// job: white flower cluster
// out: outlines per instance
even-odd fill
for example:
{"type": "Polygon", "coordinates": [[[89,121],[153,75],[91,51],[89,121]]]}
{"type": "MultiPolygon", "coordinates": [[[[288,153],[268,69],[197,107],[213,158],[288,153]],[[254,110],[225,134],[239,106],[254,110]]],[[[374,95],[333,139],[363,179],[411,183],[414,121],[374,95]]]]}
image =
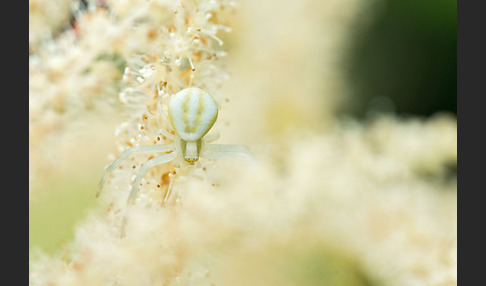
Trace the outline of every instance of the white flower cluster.
{"type": "MultiPolygon", "coordinates": [[[[144,1],[139,3],[138,11],[126,15],[134,20],[134,33],[145,35],[147,43],[136,48],[138,52],[127,58],[127,63],[123,77],[123,88],[118,96],[126,117],[116,130],[117,144],[120,152],[129,147],[146,145],[170,143],[163,132],[171,132],[166,117],[168,100],[170,96],[187,87],[194,86],[201,88],[214,96],[220,102],[219,87],[228,77],[222,66],[221,58],[226,56],[220,36],[232,30],[227,25],[225,18],[234,11],[235,3],[230,1],[144,1]]],[[[176,172],[172,163],[149,169],[140,189],[140,198],[154,198],[153,202],[161,203],[161,192],[167,192],[172,176],[176,172]]],[[[110,184],[122,191],[119,199],[124,200],[131,183],[128,179],[132,179],[143,163],[150,159],[153,155],[136,154],[121,165],[117,175],[113,175],[114,180],[107,180],[108,189],[110,184]]],[[[124,14],[127,3],[115,1],[112,8],[119,14],[124,14]]]]}
{"type": "MultiPolygon", "coordinates": [[[[32,153],[31,179],[48,169],[34,162],[55,166],[59,158],[50,158],[43,155],[49,153],[49,148],[61,144],[55,141],[59,134],[73,128],[73,123],[90,111],[109,115],[117,107],[121,107],[127,116],[117,131],[119,138],[118,145],[121,150],[134,145],[152,144],[163,139],[158,131],[165,127],[160,117],[167,96],[189,86],[198,86],[218,97],[217,92],[220,84],[228,77],[221,67],[220,58],[225,56],[220,37],[231,30],[225,24],[225,18],[233,12],[235,3],[230,1],[173,1],[156,0],[152,1],[108,1],[101,5],[99,1],[86,1],[87,9],[73,11],[74,21],[71,28],[59,34],[51,33],[39,44],[31,44],[29,71],[29,109],[31,149],[40,151],[32,153]]],[[[44,14],[35,10],[43,3],[32,2],[30,6],[32,15],[47,18],[57,10],[48,9],[44,14]]],[[[69,22],[65,21],[64,25],[69,28],[69,22]]]]}
{"type": "Polygon", "coordinates": [[[92,214],[89,219],[77,227],[75,242],[70,248],[68,263],[62,263],[55,257],[32,264],[31,279],[33,285],[147,285],[320,285],[454,285],[457,281],[457,232],[456,183],[455,176],[423,172],[413,163],[423,159],[422,152],[433,152],[435,156],[423,164],[438,170],[454,163],[456,144],[456,124],[453,118],[441,117],[427,122],[402,122],[391,119],[380,120],[367,127],[360,125],[338,128],[330,134],[292,140],[290,150],[279,164],[274,164],[271,157],[265,157],[253,168],[221,162],[214,168],[206,168],[205,179],[183,178],[177,182],[185,191],[181,206],[160,208],[138,203],[132,207],[125,239],[119,239],[117,208],[111,205],[104,212],[92,214]],[[410,136],[416,137],[423,150],[409,153],[410,160],[403,160],[396,154],[407,147],[410,136]],[[379,138],[390,131],[394,137],[384,140],[379,138]],[[389,125],[383,132],[376,132],[385,125],[389,125]],[[441,132],[435,132],[436,126],[441,126],[441,132]]]}

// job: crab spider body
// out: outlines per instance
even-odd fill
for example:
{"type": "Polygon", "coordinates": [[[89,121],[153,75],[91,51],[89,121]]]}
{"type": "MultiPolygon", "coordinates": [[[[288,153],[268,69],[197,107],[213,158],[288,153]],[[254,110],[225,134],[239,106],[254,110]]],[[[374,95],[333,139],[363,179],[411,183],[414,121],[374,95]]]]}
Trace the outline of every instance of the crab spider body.
{"type": "Polygon", "coordinates": [[[144,163],[136,176],[128,199],[128,203],[133,202],[137,195],[140,183],[149,168],[158,165],[170,162],[179,156],[185,161],[190,164],[194,164],[201,157],[210,159],[229,158],[252,158],[249,151],[244,145],[235,145],[205,144],[212,142],[211,138],[204,138],[216,121],[218,113],[218,108],[214,99],[207,93],[200,88],[193,87],[182,90],[174,95],[170,98],[168,111],[168,115],[171,126],[176,133],[175,137],[172,133],[167,133],[168,137],[173,137],[174,140],[172,144],[137,146],[129,148],[122,152],[105,170],[105,172],[99,184],[98,196],[107,177],[119,164],[131,154],[136,152],[153,153],[162,152],[167,153],[154,158],[144,163]]]}
{"type": "Polygon", "coordinates": [[[198,160],[202,145],[202,139],[212,127],[217,119],[218,111],[217,105],[215,101],[209,94],[198,88],[187,88],[174,95],[169,104],[169,119],[179,138],[180,153],[184,156],[184,160],[191,163],[198,160]]]}

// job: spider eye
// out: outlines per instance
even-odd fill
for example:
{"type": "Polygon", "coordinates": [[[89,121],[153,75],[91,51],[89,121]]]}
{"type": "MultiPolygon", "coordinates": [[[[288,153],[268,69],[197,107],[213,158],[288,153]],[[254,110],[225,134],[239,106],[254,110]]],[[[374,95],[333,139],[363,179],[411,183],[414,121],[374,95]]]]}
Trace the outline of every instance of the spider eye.
{"type": "Polygon", "coordinates": [[[184,157],[185,161],[189,163],[193,163],[197,161],[198,161],[199,157],[195,156],[197,157],[186,157],[188,156],[184,157]]]}

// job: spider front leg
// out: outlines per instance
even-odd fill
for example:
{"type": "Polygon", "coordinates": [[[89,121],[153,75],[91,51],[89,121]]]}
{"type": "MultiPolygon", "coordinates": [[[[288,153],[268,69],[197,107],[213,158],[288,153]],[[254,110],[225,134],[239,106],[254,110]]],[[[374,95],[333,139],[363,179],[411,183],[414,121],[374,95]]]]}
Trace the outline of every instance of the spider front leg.
{"type": "Polygon", "coordinates": [[[127,208],[125,209],[125,213],[122,219],[121,230],[121,237],[125,237],[125,228],[127,221],[128,211],[129,207],[135,200],[136,196],[138,192],[140,183],[148,169],[151,167],[162,164],[167,163],[175,159],[178,153],[174,151],[174,152],[156,157],[150,160],[143,164],[138,173],[132,186],[130,194],[127,201],[127,208]]]}
{"type": "Polygon", "coordinates": [[[215,144],[208,144],[203,147],[201,158],[202,157],[210,159],[233,158],[243,158],[253,160],[251,153],[247,147],[242,145],[237,145],[215,144]]]}
{"type": "Polygon", "coordinates": [[[151,167],[169,162],[175,159],[178,153],[174,151],[174,152],[156,157],[144,163],[140,169],[138,173],[132,186],[132,187],[127,203],[129,204],[133,203],[135,199],[138,192],[140,183],[148,169],[151,167]]]}
{"type": "Polygon", "coordinates": [[[108,176],[115,168],[119,166],[121,162],[131,155],[132,153],[139,152],[145,153],[158,152],[162,152],[173,151],[175,148],[173,144],[168,145],[158,145],[138,146],[132,147],[127,149],[122,152],[120,156],[113,161],[105,170],[104,174],[100,181],[98,185],[98,190],[96,196],[97,198],[100,194],[103,186],[108,176]]]}

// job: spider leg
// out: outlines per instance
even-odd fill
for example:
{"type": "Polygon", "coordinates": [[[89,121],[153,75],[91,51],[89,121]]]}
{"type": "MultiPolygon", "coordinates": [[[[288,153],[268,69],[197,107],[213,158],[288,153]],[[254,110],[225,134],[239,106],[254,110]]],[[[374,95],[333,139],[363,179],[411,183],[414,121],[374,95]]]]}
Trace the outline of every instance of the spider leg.
{"type": "Polygon", "coordinates": [[[163,199],[163,204],[165,204],[171,194],[171,189],[172,191],[171,186],[172,188],[173,179],[170,177],[172,177],[171,175],[173,174],[169,174],[169,183],[166,194],[163,199]]]}
{"type": "Polygon", "coordinates": [[[162,155],[154,158],[144,163],[140,169],[138,173],[132,186],[132,187],[127,203],[129,204],[133,203],[137,195],[140,183],[148,169],[148,168],[169,162],[175,159],[177,155],[177,152],[173,152],[171,153],[162,155]]]}
{"type": "Polygon", "coordinates": [[[121,237],[125,237],[125,226],[127,222],[127,215],[129,207],[135,200],[137,194],[139,189],[140,182],[149,168],[158,165],[166,163],[174,160],[177,155],[176,151],[171,153],[167,154],[156,157],[150,160],[143,164],[138,173],[132,186],[130,194],[127,201],[127,207],[125,211],[124,215],[122,219],[121,230],[121,237]]]}
{"type": "Polygon", "coordinates": [[[210,159],[233,158],[243,158],[253,160],[251,153],[247,147],[242,145],[237,145],[215,144],[208,144],[203,148],[201,156],[202,157],[210,159]]]}
{"type": "Polygon", "coordinates": [[[96,197],[99,197],[103,186],[109,174],[124,160],[133,153],[138,152],[148,153],[153,152],[165,152],[174,150],[174,146],[172,145],[158,145],[138,146],[132,147],[127,149],[122,152],[120,156],[113,161],[105,170],[104,174],[100,181],[98,185],[98,189],[96,197]]]}

